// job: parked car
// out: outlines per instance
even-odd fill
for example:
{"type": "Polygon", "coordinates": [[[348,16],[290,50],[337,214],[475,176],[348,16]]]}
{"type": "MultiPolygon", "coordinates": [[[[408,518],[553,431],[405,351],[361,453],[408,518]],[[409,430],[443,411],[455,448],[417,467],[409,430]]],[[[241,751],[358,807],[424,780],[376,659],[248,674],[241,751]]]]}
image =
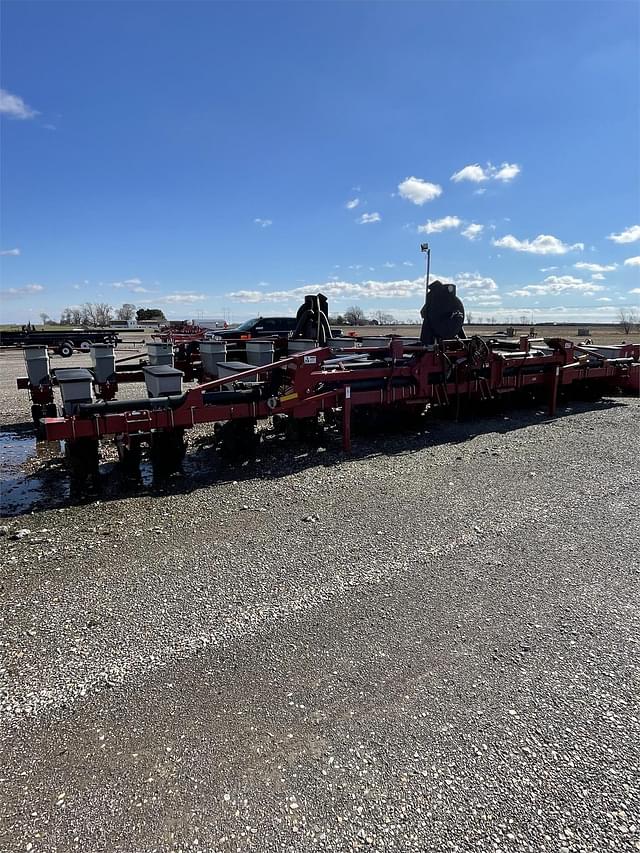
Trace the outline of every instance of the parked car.
{"type": "Polygon", "coordinates": [[[215,340],[237,340],[276,336],[285,338],[295,329],[297,321],[295,317],[260,317],[250,319],[232,329],[223,330],[219,329],[207,334],[207,336],[215,340]]]}

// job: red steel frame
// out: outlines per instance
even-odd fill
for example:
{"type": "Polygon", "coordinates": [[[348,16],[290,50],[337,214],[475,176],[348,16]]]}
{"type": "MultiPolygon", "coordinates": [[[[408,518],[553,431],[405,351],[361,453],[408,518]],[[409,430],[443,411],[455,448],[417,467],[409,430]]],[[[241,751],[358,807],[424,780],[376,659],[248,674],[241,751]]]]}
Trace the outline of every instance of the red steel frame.
{"type": "Polygon", "coordinates": [[[553,352],[542,355],[529,355],[529,341],[522,337],[520,344],[522,357],[494,352],[489,344],[481,357],[471,361],[465,341],[448,341],[428,350],[414,346],[404,348],[401,339],[392,339],[389,347],[352,349],[353,354],[371,353],[372,357],[391,356],[391,362],[384,366],[346,370],[324,364],[337,355],[325,346],[289,357],[271,365],[250,368],[230,378],[213,380],[189,389],[182,403],[174,409],[144,409],[120,413],[107,411],[86,417],[76,416],[43,419],[47,440],[98,439],[109,436],[127,436],[159,430],[188,429],[199,424],[247,419],[264,419],[280,413],[298,418],[312,417],[324,410],[343,408],[343,446],[350,450],[350,417],[353,406],[403,404],[408,405],[445,404],[458,399],[486,399],[518,390],[542,386],[546,388],[550,415],[554,414],[559,387],[582,381],[594,381],[616,386],[628,392],[640,394],[640,345],[629,344],[620,348],[620,357],[615,359],[598,358],[597,366],[587,362],[579,347],[561,338],[547,341],[553,352]],[[286,392],[277,397],[246,402],[206,404],[203,398],[204,391],[220,390],[232,381],[267,376],[276,367],[286,372],[286,392]],[[373,379],[385,381],[384,386],[376,389],[358,389],[358,382],[373,379]],[[396,386],[394,380],[409,380],[411,384],[396,386]],[[406,364],[402,355],[415,355],[406,364]],[[446,374],[442,382],[434,378],[446,374]]]}

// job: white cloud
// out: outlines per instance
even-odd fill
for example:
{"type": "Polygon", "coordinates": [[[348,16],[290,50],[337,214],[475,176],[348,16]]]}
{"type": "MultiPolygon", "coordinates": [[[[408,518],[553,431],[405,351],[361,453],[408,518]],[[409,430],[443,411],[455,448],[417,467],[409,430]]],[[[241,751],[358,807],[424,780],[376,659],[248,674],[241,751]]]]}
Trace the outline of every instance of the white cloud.
{"type": "Polygon", "coordinates": [[[640,240],[640,225],[634,225],[617,234],[613,233],[606,238],[620,244],[630,243],[640,240]]]}
{"type": "Polygon", "coordinates": [[[452,175],[450,179],[455,182],[459,182],[466,180],[478,183],[489,180],[489,176],[483,167],[478,164],[471,165],[468,165],[452,175]]]}
{"type": "Polygon", "coordinates": [[[605,280],[605,276],[601,273],[593,273],[591,278],[594,280],[600,281],[605,280]]]}
{"type": "Polygon", "coordinates": [[[155,299],[153,300],[161,303],[178,304],[184,303],[187,304],[203,301],[207,298],[205,294],[197,293],[193,291],[183,291],[181,292],[175,292],[155,299]]]}
{"type": "Polygon", "coordinates": [[[457,275],[453,280],[458,287],[464,290],[472,290],[477,291],[481,290],[487,292],[498,290],[498,286],[493,278],[481,276],[478,272],[474,273],[462,273],[457,275]]]}
{"type": "Polygon", "coordinates": [[[318,288],[331,299],[383,299],[416,297],[424,292],[424,281],[423,277],[413,280],[404,280],[386,281],[367,280],[360,282],[351,282],[330,280],[321,284],[312,285],[286,290],[267,292],[244,290],[237,291],[226,294],[228,298],[244,303],[279,302],[299,300],[312,290],[318,288]]]}
{"type": "Polygon", "coordinates": [[[583,279],[575,277],[571,275],[563,275],[559,276],[555,275],[552,275],[545,278],[544,281],[545,283],[566,285],[579,285],[583,283],[583,279]]]}
{"type": "Polygon", "coordinates": [[[632,257],[625,259],[624,264],[626,266],[640,266],[640,256],[634,256],[636,257],[632,257]]]}
{"type": "MultiPolygon", "coordinates": [[[[278,290],[267,292],[256,290],[238,290],[225,295],[232,300],[247,304],[296,302],[302,299],[308,292],[320,290],[332,300],[422,299],[425,285],[423,276],[413,279],[402,279],[389,281],[371,280],[352,282],[330,279],[322,284],[308,284],[288,290],[278,290]]],[[[500,301],[497,283],[492,279],[475,272],[459,274],[452,278],[433,274],[432,280],[451,281],[462,291],[465,300],[490,304],[500,301]]]]}
{"type": "Polygon", "coordinates": [[[263,228],[265,228],[270,227],[273,223],[273,221],[269,219],[257,218],[255,218],[253,222],[263,228]]]}
{"type": "Polygon", "coordinates": [[[476,195],[482,195],[486,193],[486,188],[482,187],[473,191],[473,194],[476,195]]]}
{"type": "Polygon", "coordinates": [[[437,220],[428,220],[425,224],[418,227],[418,233],[439,233],[445,230],[458,228],[463,223],[458,216],[446,216],[437,220]]]}
{"type": "Polygon", "coordinates": [[[502,302],[500,294],[469,293],[471,294],[464,294],[464,304],[471,303],[477,306],[487,305],[488,306],[493,306],[502,302]]]}
{"type": "Polygon", "coordinates": [[[18,256],[21,254],[21,250],[18,248],[14,248],[12,249],[4,250],[0,251],[0,256],[18,256]]]}
{"type": "Polygon", "coordinates": [[[611,298],[607,297],[599,297],[595,300],[598,302],[610,302],[612,301],[611,298]]]}
{"type": "Polygon", "coordinates": [[[398,189],[400,196],[420,206],[427,202],[439,197],[442,193],[442,189],[440,185],[428,182],[420,178],[414,177],[408,177],[398,185],[398,189]]]}
{"type": "Polygon", "coordinates": [[[586,282],[579,278],[569,275],[558,276],[554,275],[545,278],[542,284],[538,284],[528,285],[520,289],[509,292],[509,296],[520,297],[528,297],[542,295],[557,295],[568,291],[576,293],[589,294],[605,290],[604,286],[596,284],[592,282],[586,282]]]}
{"type": "Polygon", "coordinates": [[[521,171],[521,167],[516,164],[511,164],[504,162],[500,168],[496,170],[492,176],[495,180],[499,180],[503,182],[508,182],[514,179],[521,171]]]}
{"type": "Polygon", "coordinates": [[[432,280],[439,280],[445,283],[451,283],[455,284],[460,293],[461,298],[467,303],[494,305],[495,304],[501,302],[501,296],[498,292],[498,286],[494,279],[484,276],[477,272],[470,273],[460,273],[452,277],[448,276],[433,276],[432,280]]]}
{"type": "Polygon", "coordinates": [[[266,293],[262,291],[252,290],[239,290],[226,294],[228,297],[236,301],[244,303],[255,303],[263,301],[276,301],[271,298],[277,293],[283,294],[285,301],[288,297],[288,294],[283,291],[280,292],[266,293]]]}
{"type": "Polygon", "coordinates": [[[132,292],[139,293],[148,293],[152,291],[142,286],[142,280],[138,278],[133,278],[122,281],[113,282],[109,285],[116,289],[126,289],[132,292]]]}
{"type": "Polygon", "coordinates": [[[599,273],[612,271],[616,269],[617,265],[616,263],[605,265],[594,263],[582,262],[578,262],[574,264],[574,268],[586,270],[590,272],[595,272],[599,273]]]}
{"type": "Polygon", "coordinates": [[[575,250],[583,251],[584,247],[584,243],[578,243],[569,245],[564,243],[559,239],[551,235],[539,235],[531,241],[527,239],[521,241],[511,234],[508,234],[503,237],[492,241],[494,246],[511,249],[515,251],[546,255],[560,255],[575,250]]]}
{"type": "Polygon", "coordinates": [[[414,266],[413,262],[409,261],[403,261],[403,266],[410,267],[414,266]]]}
{"type": "Polygon", "coordinates": [[[476,240],[482,233],[484,229],[484,225],[475,223],[471,223],[461,232],[463,236],[472,241],[476,240]]]}
{"type": "Polygon", "coordinates": [[[359,204],[361,199],[357,198],[353,198],[355,199],[348,200],[345,204],[346,209],[352,209],[356,208],[359,204]]]}
{"type": "Polygon", "coordinates": [[[640,288],[634,288],[630,290],[629,293],[634,294],[640,294],[640,288]]]}
{"type": "MultiPolygon", "coordinates": [[[[453,174],[450,179],[455,182],[468,181],[475,183],[481,183],[490,180],[498,180],[505,183],[514,179],[521,172],[521,168],[518,164],[505,162],[498,168],[489,163],[485,167],[475,164],[468,165],[453,174]]],[[[480,195],[485,189],[475,191],[480,195]]]]}
{"type": "Polygon", "coordinates": [[[44,291],[44,286],[37,284],[28,284],[19,288],[12,287],[5,290],[1,291],[1,295],[6,298],[18,298],[39,293],[44,291]]]}
{"type": "Polygon", "coordinates": [[[35,117],[38,113],[27,105],[21,97],[12,94],[4,89],[0,89],[0,113],[4,114],[12,118],[23,120],[35,117]]]}
{"type": "Polygon", "coordinates": [[[393,268],[397,265],[394,263],[386,261],[382,266],[386,268],[393,268]]]}
{"type": "Polygon", "coordinates": [[[363,214],[355,221],[359,224],[366,224],[373,223],[381,221],[381,215],[377,212],[370,213],[372,214],[366,213],[363,214]]]}
{"type": "Polygon", "coordinates": [[[546,272],[553,271],[559,269],[559,267],[557,266],[548,266],[550,267],[540,268],[541,273],[542,272],[546,272]]]}

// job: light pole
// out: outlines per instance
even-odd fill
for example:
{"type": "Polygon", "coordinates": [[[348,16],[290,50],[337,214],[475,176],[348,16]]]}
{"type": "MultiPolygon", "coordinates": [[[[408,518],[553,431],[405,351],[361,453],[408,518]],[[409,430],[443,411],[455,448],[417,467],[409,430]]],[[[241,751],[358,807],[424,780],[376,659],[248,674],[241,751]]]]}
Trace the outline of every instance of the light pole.
{"type": "Polygon", "coordinates": [[[421,243],[421,250],[426,256],[426,268],[425,291],[425,303],[428,292],[430,276],[430,248],[428,243],[421,243]]]}

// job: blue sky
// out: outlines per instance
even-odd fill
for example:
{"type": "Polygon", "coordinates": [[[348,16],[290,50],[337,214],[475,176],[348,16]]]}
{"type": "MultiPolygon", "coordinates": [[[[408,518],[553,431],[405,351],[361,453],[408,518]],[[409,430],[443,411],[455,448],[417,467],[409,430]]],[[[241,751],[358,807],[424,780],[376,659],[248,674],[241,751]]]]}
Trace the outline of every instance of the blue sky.
{"type": "Polygon", "coordinates": [[[640,128],[639,5],[634,2],[304,3],[112,2],[7,2],[2,5],[2,320],[23,322],[43,310],[56,317],[64,306],[89,301],[158,306],[170,317],[283,315],[296,308],[305,292],[327,292],[334,314],[352,304],[415,319],[423,298],[421,240],[432,244],[434,274],[458,283],[459,293],[475,317],[607,320],[623,306],[640,306],[640,128]]]}

